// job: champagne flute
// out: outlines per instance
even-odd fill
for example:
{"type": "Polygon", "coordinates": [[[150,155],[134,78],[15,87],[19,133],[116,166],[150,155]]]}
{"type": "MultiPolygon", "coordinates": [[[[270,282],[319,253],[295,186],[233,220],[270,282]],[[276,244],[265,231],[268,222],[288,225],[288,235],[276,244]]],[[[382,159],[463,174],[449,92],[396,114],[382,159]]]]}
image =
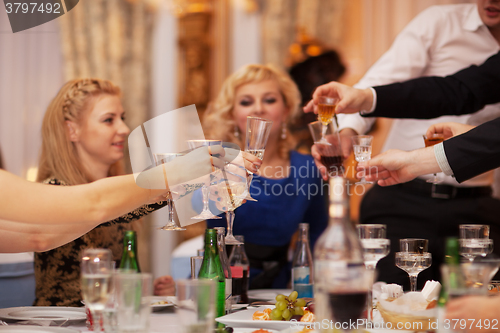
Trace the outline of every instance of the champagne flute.
{"type": "MultiPolygon", "coordinates": [[[[158,229],[164,230],[181,231],[186,229],[176,225],[174,218],[174,212],[172,192],[169,191],[166,198],[168,210],[168,219],[167,224],[158,229]]],[[[184,155],[181,153],[154,153],[155,164],[158,166],[169,162],[178,157],[184,155]]]]}
{"type": "Polygon", "coordinates": [[[321,161],[326,168],[329,177],[340,176],[344,177],[343,156],[341,149],[341,143],[339,133],[334,128],[333,123],[328,124],[326,127],[327,129],[325,134],[331,138],[327,145],[321,141],[323,134],[323,130],[325,126],[319,120],[308,124],[309,129],[315,145],[316,146],[321,157],[321,161]]]}
{"type": "MultiPolygon", "coordinates": [[[[208,182],[204,182],[202,188],[203,204],[203,208],[202,212],[198,215],[190,218],[193,219],[200,219],[204,220],[211,219],[220,219],[222,218],[212,213],[209,208],[209,187],[211,183],[211,179],[209,178],[208,182]]],[[[188,144],[191,149],[195,149],[200,147],[211,146],[222,145],[222,140],[188,140],[188,144]]],[[[211,177],[212,175],[210,173],[209,177],[211,177]]]]}
{"type": "Polygon", "coordinates": [[[338,122],[336,114],[336,106],[339,100],[336,98],[324,96],[319,96],[318,113],[318,119],[323,125],[322,131],[321,138],[318,142],[328,145],[330,144],[325,138],[327,130],[327,127],[332,121],[334,118],[338,129],[338,122]]]}
{"type": "MultiPolygon", "coordinates": [[[[355,156],[355,160],[358,162],[365,162],[371,159],[372,150],[372,146],[373,136],[367,135],[360,135],[356,136],[352,136],[351,138],[353,145],[353,149],[355,156]]],[[[365,180],[365,175],[363,175],[362,179],[355,184],[371,184],[374,182],[369,182],[365,180]]]]}
{"type": "Polygon", "coordinates": [[[219,199],[216,204],[219,210],[226,212],[227,228],[227,232],[225,240],[226,245],[239,245],[244,244],[237,240],[233,235],[233,227],[235,216],[235,209],[243,204],[247,190],[246,179],[235,180],[224,177],[219,181],[218,186],[219,199]]]}
{"type": "MultiPolygon", "coordinates": [[[[430,136],[423,135],[425,146],[425,147],[429,147],[442,142],[444,141],[444,137],[442,134],[434,133],[430,136]]],[[[438,177],[437,173],[434,173],[434,178],[426,180],[429,183],[437,184],[443,181],[438,177]]]]}
{"type": "Polygon", "coordinates": [[[112,254],[109,249],[85,249],[82,255],[81,266],[81,284],[82,296],[93,320],[93,327],[95,332],[100,332],[103,330],[102,323],[102,315],[106,305],[110,291],[110,282],[113,269],[112,254]]]}
{"type": "MultiPolygon", "coordinates": [[[[245,142],[245,151],[257,157],[261,160],[263,160],[265,149],[270,133],[272,126],[272,121],[267,120],[262,118],[247,116],[247,124],[245,142]]],[[[256,201],[250,194],[250,188],[253,177],[253,173],[247,170],[248,175],[247,182],[248,193],[246,193],[246,200],[256,201]]]]}
{"type": "Polygon", "coordinates": [[[428,240],[424,239],[417,239],[411,238],[409,239],[400,239],[400,252],[396,253],[395,259],[397,267],[407,272],[410,279],[411,291],[417,291],[417,277],[420,272],[430,267],[432,263],[432,257],[428,250],[428,240]]]}

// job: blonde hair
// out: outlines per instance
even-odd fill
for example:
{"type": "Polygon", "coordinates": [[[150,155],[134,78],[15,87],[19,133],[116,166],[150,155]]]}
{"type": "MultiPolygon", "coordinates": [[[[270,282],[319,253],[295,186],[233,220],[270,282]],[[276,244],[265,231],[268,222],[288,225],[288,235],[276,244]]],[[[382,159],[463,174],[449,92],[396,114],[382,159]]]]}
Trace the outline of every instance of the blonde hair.
{"type": "Polygon", "coordinates": [[[235,92],[241,86],[250,83],[256,83],[269,80],[274,80],[278,85],[286,107],[290,111],[286,121],[286,127],[288,131],[286,140],[280,139],[279,144],[279,150],[280,154],[283,158],[287,158],[291,149],[295,148],[295,140],[289,130],[290,126],[299,115],[300,111],[299,107],[301,99],[299,90],[294,82],[289,75],[273,66],[269,65],[250,64],[242,67],[231,75],[225,80],[219,93],[214,102],[209,105],[203,123],[208,138],[213,139],[217,139],[238,144],[241,148],[243,147],[242,134],[238,138],[235,134],[235,130],[236,124],[233,115],[233,109],[235,101],[235,92]]]}
{"type": "MultiPolygon", "coordinates": [[[[58,179],[69,185],[85,184],[91,181],[91,177],[82,165],[75,146],[70,139],[66,121],[82,122],[87,111],[92,109],[97,97],[104,94],[118,96],[122,95],[120,89],[108,80],[90,78],[70,80],[63,86],[49,105],[45,114],[42,125],[42,145],[37,178],[39,182],[51,177],[58,179]]],[[[111,166],[107,176],[112,176],[124,173],[122,161],[118,161],[111,166]]]]}

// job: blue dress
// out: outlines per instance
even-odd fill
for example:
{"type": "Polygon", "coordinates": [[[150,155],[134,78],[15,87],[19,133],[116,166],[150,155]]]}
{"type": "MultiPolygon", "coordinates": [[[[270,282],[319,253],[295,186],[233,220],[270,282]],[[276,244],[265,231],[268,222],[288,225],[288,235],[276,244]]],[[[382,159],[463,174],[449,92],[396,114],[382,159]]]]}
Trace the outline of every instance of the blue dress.
{"type": "MultiPolygon", "coordinates": [[[[309,223],[311,251],[316,241],[327,225],[328,218],[327,205],[327,194],[324,189],[322,180],[311,156],[292,151],[290,155],[290,162],[289,177],[280,179],[268,179],[255,174],[250,189],[251,196],[258,202],[248,201],[235,210],[235,220],[233,228],[233,235],[243,235],[245,240],[245,250],[250,261],[250,289],[267,288],[286,288],[289,278],[291,268],[287,258],[288,248],[293,234],[297,231],[299,223],[309,223]],[[260,276],[260,283],[253,280],[260,276]]],[[[208,227],[226,226],[225,214],[222,220],[207,220],[208,227]]],[[[197,193],[197,198],[193,198],[193,202],[201,202],[201,194],[197,193]]],[[[216,212],[215,205],[211,201],[211,209],[216,212]]]]}

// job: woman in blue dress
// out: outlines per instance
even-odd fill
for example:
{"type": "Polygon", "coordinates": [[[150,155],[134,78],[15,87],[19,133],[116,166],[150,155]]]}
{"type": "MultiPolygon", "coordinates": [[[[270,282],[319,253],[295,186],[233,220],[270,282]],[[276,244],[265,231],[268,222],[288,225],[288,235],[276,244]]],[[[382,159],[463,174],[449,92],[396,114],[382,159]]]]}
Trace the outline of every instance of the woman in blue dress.
{"type": "MultiPolygon", "coordinates": [[[[250,261],[250,289],[269,288],[286,288],[290,277],[289,255],[288,251],[293,234],[297,231],[299,223],[310,223],[311,248],[328,223],[327,210],[322,181],[311,156],[294,151],[295,141],[288,129],[300,113],[300,94],[296,85],[287,74],[271,66],[259,65],[245,65],[226,79],[217,98],[209,108],[204,119],[203,126],[207,137],[237,144],[243,149],[245,137],[247,116],[262,117],[273,122],[263,161],[258,173],[254,175],[250,188],[251,195],[257,202],[248,201],[235,210],[236,216],[233,229],[234,235],[243,235],[245,240],[245,249],[250,261]]],[[[206,221],[209,227],[226,226],[226,219],[212,220],[206,221]]]]}

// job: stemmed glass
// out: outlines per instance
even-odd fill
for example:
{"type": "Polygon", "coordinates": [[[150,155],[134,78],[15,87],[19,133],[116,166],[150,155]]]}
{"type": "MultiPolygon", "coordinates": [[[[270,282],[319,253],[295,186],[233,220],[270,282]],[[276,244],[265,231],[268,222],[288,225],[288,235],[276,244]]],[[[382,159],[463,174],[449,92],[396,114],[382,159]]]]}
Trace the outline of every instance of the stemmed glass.
{"type": "MultiPolygon", "coordinates": [[[[425,143],[425,147],[429,147],[435,145],[444,141],[444,137],[442,134],[434,133],[430,136],[423,135],[423,138],[425,143]]],[[[429,183],[437,184],[443,181],[438,177],[437,173],[434,173],[434,178],[426,180],[429,183]]]]}
{"type": "Polygon", "coordinates": [[[459,246],[459,254],[466,258],[472,263],[477,256],[485,256],[493,252],[493,240],[489,238],[489,233],[490,229],[489,225],[468,225],[459,225],[459,246]]]}
{"type": "Polygon", "coordinates": [[[323,129],[326,127],[319,121],[308,123],[309,130],[320,155],[322,164],[326,167],[328,176],[330,177],[337,176],[344,176],[343,161],[343,155],[341,149],[341,143],[339,134],[336,130],[332,122],[326,126],[327,129],[325,133],[330,139],[327,144],[321,141],[323,135],[323,129]]]}
{"type": "MultiPolygon", "coordinates": [[[[203,207],[202,212],[198,215],[191,218],[192,219],[200,219],[204,220],[209,219],[221,219],[221,217],[215,215],[210,211],[209,206],[209,187],[211,183],[211,179],[209,177],[208,184],[204,182],[202,187],[203,207]]],[[[222,140],[188,140],[188,144],[191,149],[195,149],[200,147],[222,145],[222,140]]],[[[208,176],[211,177],[211,175],[208,176]]]]}
{"type": "Polygon", "coordinates": [[[216,204],[220,210],[226,212],[227,228],[227,233],[225,239],[225,245],[239,245],[243,244],[233,236],[233,226],[235,215],[235,209],[243,204],[247,190],[247,186],[246,179],[236,180],[226,178],[228,177],[223,177],[218,184],[218,192],[220,200],[216,204]]]}
{"type": "MultiPolygon", "coordinates": [[[[352,136],[351,138],[353,145],[353,149],[355,156],[355,160],[358,162],[365,162],[371,159],[372,150],[372,146],[373,136],[367,135],[360,135],[356,136],[352,136]]],[[[364,174],[362,178],[359,182],[355,184],[372,184],[373,182],[366,181],[364,174]]]]}
{"type": "MultiPolygon", "coordinates": [[[[245,143],[245,152],[249,153],[257,157],[261,160],[263,160],[265,149],[270,133],[272,126],[272,121],[261,118],[248,116],[247,119],[247,123],[245,143]]],[[[253,177],[253,173],[247,170],[248,175],[247,180],[247,185],[248,191],[245,198],[246,200],[257,201],[251,197],[250,192],[250,188],[253,177]]]]}
{"type": "Polygon", "coordinates": [[[428,240],[424,239],[400,239],[400,252],[396,253],[395,259],[397,267],[407,272],[410,279],[411,291],[417,291],[417,277],[420,272],[430,267],[432,263],[432,257],[428,250],[428,240]]]}
{"type": "MultiPolygon", "coordinates": [[[[167,224],[158,229],[165,230],[169,230],[178,231],[187,230],[183,228],[176,225],[174,218],[174,212],[172,192],[169,191],[166,198],[168,210],[168,220],[167,224]]],[[[157,153],[153,154],[155,161],[156,166],[160,165],[165,164],[180,156],[184,155],[181,153],[157,153]]]]}
{"type": "Polygon", "coordinates": [[[82,255],[81,266],[81,284],[82,296],[85,303],[89,310],[93,320],[94,332],[100,332],[103,330],[102,323],[102,315],[106,305],[110,291],[110,282],[113,270],[112,254],[109,249],[85,249],[82,255]]]}
{"type": "Polygon", "coordinates": [[[318,142],[328,145],[330,144],[325,138],[327,130],[327,127],[332,121],[334,118],[338,129],[338,123],[335,111],[336,111],[336,106],[339,100],[336,98],[324,96],[320,96],[318,106],[318,119],[323,125],[322,131],[321,138],[318,142]]]}

